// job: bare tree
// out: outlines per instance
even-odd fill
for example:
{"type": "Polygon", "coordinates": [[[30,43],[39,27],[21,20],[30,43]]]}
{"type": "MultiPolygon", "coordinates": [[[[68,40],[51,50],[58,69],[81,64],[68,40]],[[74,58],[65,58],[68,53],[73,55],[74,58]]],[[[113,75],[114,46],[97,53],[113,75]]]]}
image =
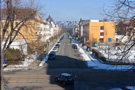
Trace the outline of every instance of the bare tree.
{"type": "Polygon", "coordinates": [[[120,47],[119,45],[119,48],[120,52],[116,54],[118,54],[118,57],[116,61],[119,62],[123,61],[126,56],[127,55],[128,55],[131,49],[135,49],[134,47],[135,45],[135,1],[133,0],[114,0],[114,4],[113,2],[111,10],[106,8],[103,9],[103,11],[106,16],[107,17],[111,20],[113,20],[117,22],[123,22],[123,25],[123,26],[121,27],[118,28],[121,28],[123,36],[121,39],[121,40],[126,36],[128,36],[128,41],[124,43],[125,44],[120,47]],[[123,30],[122,27],[125,26],[124,27],[123,30]]]}
{"type": "Polygon", "coordinates": [[[27,21],[32,17],[34,18],[37,12],[39,12],[40,9],[41,11],[41,7],[37,7],[39,6],[33,3],[35,2],[33,0],[29,0],[28,2],[24,4],[23,2],[22,4],[22,0],[3,0],[3,6],[2,10],[3,14],[2,13],[2,18],[6,20],[5,21],[3,25],[2,34],[2,41],[6,41],[5,42],[2,48],[3,53],[4,55],[6,51],[9,47],[13,41],[14,41],[18,34],[22,35],[22,37],[26,40],[24,36],[23,35],[20,31],[22,27],[27,27],[26,23],[28,23],[27,21]],[[20,20],[18,22],[15,26],[15,20],[18,19],[20,20]],[[23,11],[24,15],[21,15],[20,10],[23,11]],[[8,32],[8,36],[7,34],[8,32]]]}

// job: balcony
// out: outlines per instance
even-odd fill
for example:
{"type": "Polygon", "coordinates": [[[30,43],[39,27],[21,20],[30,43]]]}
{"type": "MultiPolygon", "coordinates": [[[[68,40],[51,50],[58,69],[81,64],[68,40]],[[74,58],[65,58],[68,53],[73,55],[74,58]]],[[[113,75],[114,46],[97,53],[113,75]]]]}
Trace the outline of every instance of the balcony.
{"type": "Polygon", "coordinates": [[[100,30],[100,32],[104,32],[104,30],[100,30]]]}

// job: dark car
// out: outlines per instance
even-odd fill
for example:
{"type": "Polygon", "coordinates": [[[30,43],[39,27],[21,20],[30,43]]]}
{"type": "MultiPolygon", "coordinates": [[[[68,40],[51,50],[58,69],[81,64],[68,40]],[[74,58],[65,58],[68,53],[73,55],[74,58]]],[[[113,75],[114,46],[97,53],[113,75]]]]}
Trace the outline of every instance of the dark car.
{"type": "Polygon", "coordinates": [[[74,80],[72,75],[67,73],[62,73],[61,75],[57,76],[56,75],[55,81],[58,82],[62,83],[64,85],[70,84],[74,84],[74,80]]]}
{"type": "Polygon", "coordinates": [[[59,41],[56,43],[60,45],[62,43],[59,41]]]}
{"type": "Polygon", "coordinates": [[[60,46],[60,44],[56,44],[55,47],[59,48],[60,46]]]}
{"type": "Polygon", "coordinates": [[[55,59],[56,55],[54,51],[51,51],[48,56],[48,59],[55,59]]]}
{"type": "Polygon", "coordinates": [[[72,48],[75,49],[77,49],[77,45],[76,44],[72,44],[72,48]]]}

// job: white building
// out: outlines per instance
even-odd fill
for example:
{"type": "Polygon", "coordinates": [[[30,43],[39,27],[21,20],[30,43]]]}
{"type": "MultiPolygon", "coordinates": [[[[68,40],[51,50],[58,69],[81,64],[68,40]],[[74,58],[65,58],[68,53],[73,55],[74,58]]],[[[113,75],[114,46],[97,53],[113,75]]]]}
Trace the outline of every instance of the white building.
{"type": "MultiPolygon", "coordinates": [[[[13,41],[9,48],[19,49],[22,53],[23,54],[27,55],[27,41],[23,40],[15,40],[17,41],[13,41]]],[[[5,43],[5,41],[3,41],[2,44],[2,49],[5,43]]],[[[9,42],[8,41],[8,43],[9,43],[9,42]]]]}
{"type": "Polygon", "coordinates": [[[48,38],[48,39],[53,36],[58,34],[58,28],[59,30],[58,24],[57,26],[53,20],[50,15],[49,15],[47,19],[45,20],[47,21],[46,28],[47,32],[45,33],[47,34],[46,38],[48,38]]]}

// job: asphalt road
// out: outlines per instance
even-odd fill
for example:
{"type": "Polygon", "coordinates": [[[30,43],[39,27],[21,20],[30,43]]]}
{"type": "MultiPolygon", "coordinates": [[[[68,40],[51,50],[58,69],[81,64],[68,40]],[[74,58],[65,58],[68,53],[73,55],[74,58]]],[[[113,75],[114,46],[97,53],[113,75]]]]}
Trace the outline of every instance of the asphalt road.
{"type": "Polygon", "coordinates": [[[135,73],[130,72],[126,73],[121,71],[112,71],[100,70],[96,70],[91,67],[87,67],[87,63],[83,60],[80,54],[78,51],[73,49],[71,44],[67,35],[64,35],[64,37],[62,41],[59,49],[57,53],[56,54],[56,59],[54,60],[49,60],[42,69],[36,70],[21,71],[15,72],[6,72],[4,73],[5,77],[5,81],[6,81],[5,85],[6,89],[4,90],[107,90],[115,88],[120,88],[124,90],[129,90],[125,88],[127,87],[125,86],[135,86],[135,73]],[[66,86],[63,85],[54,81],[55,76],[56,76],[62,73],[69,73],[75,76],[75,84],[66,86]]]}

